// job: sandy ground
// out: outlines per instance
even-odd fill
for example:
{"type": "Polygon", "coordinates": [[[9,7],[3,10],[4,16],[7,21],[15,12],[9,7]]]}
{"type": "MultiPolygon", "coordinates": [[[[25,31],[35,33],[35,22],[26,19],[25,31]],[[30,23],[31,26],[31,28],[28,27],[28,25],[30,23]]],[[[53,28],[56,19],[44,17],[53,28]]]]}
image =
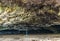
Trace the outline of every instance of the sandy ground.
{"type": "Polygon", "coordinates": [[[60,41],[60,34],[52,34],[48,35],[46,34],[44,35],[0,35],[0,41],[60,41]]]}

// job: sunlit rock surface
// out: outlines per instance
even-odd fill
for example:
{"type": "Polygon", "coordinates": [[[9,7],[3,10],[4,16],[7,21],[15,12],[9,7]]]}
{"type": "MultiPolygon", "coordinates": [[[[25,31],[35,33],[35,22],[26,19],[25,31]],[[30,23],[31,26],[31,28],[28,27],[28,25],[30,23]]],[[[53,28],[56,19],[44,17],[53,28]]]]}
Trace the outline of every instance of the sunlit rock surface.
{"type": "MultiPolygon", "coordinates": [[[[56,5],[57,2],[55,0],[37,0],[37,1],[36,0],[20,0],[20,1],[19,0],[8,0],[8,1],[7,0],[0,0],[0,26],[2,26],[2,27],[0,27],[1,28],[1,30],[4,30],[4,29],[20,29],[20,28],[25,28],[26,29],[25,27],[29,27],[29,29],[35,27],[37,28],[37,27],[48,27],[52,25],[55,25],[55,24],[60,24],[60,9],[59,9],[60,7],[59,5],[56,5]],[[2,29],[2,28],[4,28],[2,29]]],[[[53,30],[54,30],[54,29],[53,30]]]]}

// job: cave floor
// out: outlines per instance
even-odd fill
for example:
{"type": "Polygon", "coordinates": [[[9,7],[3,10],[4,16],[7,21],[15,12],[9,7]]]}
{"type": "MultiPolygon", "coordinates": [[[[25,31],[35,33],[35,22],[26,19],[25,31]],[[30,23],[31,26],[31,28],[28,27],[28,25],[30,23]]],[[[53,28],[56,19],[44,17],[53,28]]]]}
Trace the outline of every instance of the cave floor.
{"type": "Polygon", "coordinates": [[[19,34],[21,35],[0,35],[0,41],[59,41],[60,39],[60,34],[50,34],[38,35],[23,35],[19,34]]]}

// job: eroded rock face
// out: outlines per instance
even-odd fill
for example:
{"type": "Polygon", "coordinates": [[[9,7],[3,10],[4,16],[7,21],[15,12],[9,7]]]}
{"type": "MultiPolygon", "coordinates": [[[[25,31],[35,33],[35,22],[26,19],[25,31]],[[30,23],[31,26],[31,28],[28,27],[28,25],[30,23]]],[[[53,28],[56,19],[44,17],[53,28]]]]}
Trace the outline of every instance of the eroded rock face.
{"type": "Polygon", "coordinates": [[[25,4],[38,4],[36,5],[40,4],[47,5],[48,4],[49,5],[56,4],[56,0],[0,0],[0,2],[6,6],[7,5],[12,5],[15,4],[13,3],[22,5],[25,4]]]}
{"type": "Polygon", "coordinates": [[[38,24],[42,24],[43,25],[49,24],[50,25],[50,24],[53,24],[54,22],[57,22],[60,21],[60,16],[58,15],[59,14],[59,8],[60,8],[59,6],[55,6],[56,2],[55,0],[37,0],[37,1],[36,0],[20,0],[20,1],[19,0],[0,0],[0,24],[4,26],[6,25],[16,24],[16,23],[27,23],[27,24],[33,24],[33,25],[36,25],[37,24],[38,25],[38,24]],[[20,3],[21,5],[19,5],[20,3]],[[16,2],[14,3],[14,2],[16,2]],[[13,4],[12,3],[13,3],[13,4]],[[13,5],[13,6],[12,6],[13,5]]]}

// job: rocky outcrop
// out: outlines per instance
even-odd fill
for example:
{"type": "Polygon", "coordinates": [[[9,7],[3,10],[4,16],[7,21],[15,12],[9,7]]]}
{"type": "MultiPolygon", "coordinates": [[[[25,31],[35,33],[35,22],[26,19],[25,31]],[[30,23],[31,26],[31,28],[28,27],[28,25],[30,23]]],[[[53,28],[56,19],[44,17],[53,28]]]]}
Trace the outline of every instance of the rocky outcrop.
{"type": "MultiPolygon", "coordinates": [[[[60,23],[60,18],[59,11],[60,13],[59,8],[60,8],[58,4],[58,6],[56,6],[56,1],[54,0],[36,0],[38,1],[34,0],[19,0],[21,1],[17,0],[7,0],[9,1],[5,0],[0,0],[0,25],[4,27],[8,25],[9,27],[9,25],[17,24],[21,25],[22,24],[29,25],[33,25],[41,27],[40,26],[46,27],[44,26],[49,26],[55,23],[60,23]],[[12,3],[13,3],[13,4],[12,5],[12,3]]],[[[18,27],[17,25],[16,29],[18,27]]],[[[16,25],[14,25],[14,26],[15,26],[16,25]]]]}

